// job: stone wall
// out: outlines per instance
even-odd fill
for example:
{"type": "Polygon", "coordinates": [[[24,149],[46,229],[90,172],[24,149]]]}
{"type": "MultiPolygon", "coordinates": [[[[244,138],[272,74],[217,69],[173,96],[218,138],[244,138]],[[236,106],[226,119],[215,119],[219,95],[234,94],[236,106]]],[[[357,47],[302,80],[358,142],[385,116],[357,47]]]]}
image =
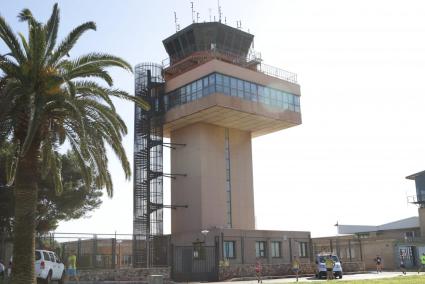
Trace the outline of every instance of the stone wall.
{"type": "MultiPolygon", "coordinates": [[[[237,265],[224,266],[219,268],[219,280],[225,280],[234,278],[255,277],[255,264],[241,264],[237,265]]],[[[291,264],[287,263],[280,264],[262,264],[262,275],[265,277],[272,276],[285,276],[294,274],[291,268],[291,264]]],[[[355,272],[364,271],[364,262],[346,262],[342,264],[344,272],[355,272]]],[[[316,268],[314,263],[301,263],[301,274],[315,274],[315,270],[316,268]]]]}
{"type": "Polygon", "coordinates": [[[147,281],[148,275],[163,275],[165,280],[170,280],[170,267],[162,267],[160,268],[132,268],[110,269],[98,269],[78,270],[78,273],[80,280],[85,281],[141,281],[147,281]]]}

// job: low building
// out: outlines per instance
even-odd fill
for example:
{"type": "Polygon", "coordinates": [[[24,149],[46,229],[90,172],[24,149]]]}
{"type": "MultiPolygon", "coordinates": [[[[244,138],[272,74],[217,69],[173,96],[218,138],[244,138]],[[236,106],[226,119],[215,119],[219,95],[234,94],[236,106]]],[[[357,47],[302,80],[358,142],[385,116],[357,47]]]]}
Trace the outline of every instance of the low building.
{"type": "Polygon", "coordinates": [[[348,225],[338,225],[338,236],[319,238],[313,238],[313,246],[315,253],[326,252],[331,252],[338,255],[342,260],[347,262],[354,261],[360,261],[364,262],[366,271],[376,269],[375,258],[379,255],[382,259],[384,269],[393,270],[399,268],[400,260],[402,257],[408,268],[414,267],[418,265],[418,256],[425,252],[425,242],[420,236],[419,217],[416,216],[376,226],[348,225]]]}

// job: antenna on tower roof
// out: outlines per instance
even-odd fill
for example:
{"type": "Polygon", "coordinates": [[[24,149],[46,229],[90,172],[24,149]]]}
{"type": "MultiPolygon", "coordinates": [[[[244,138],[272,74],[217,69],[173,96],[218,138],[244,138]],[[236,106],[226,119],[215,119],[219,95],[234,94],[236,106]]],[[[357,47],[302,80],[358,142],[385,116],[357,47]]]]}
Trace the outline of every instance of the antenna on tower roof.
{"type": "Polygon", "coordinates": [[[242,24],[240,19],[239,22],[238,20],[236,24],[237,28],[237,29],[241,29],[242,28],[242,24]]]}
{"type": "Polygon", "coordinates": [[[174,10],[174,18],[176,30],[177,33],[180,29],[180,25],[178,24],[178,20],[176,12],[174,10]]]}
{"type": "Polygon", "coordinates": [[[199,20],[199,12],[197,12],[196,15],[196,21],[198,24],[199,20]]]}
{"type": "Polygon", "coordinates": [[[189,2],[191,3],[191,8],[192,18],[192,22],[195,23],[194,12],[195,14],[193,2],[189,2]]]}
{"type": "Polygon", "coordinates": [[[227,18],[225,16],[225,24],[227,24],[227,18]]]}
{"type": "Polygon", "coordinates": [[[209,10],[209,20],[211,23],[211,18],[212,20],[211,15],[211,8],[207,9],[209,10]]]}
{"type": "Polygon", "coordinates": [[[218,14],[220,24],[221,22],[221,18],[222,14],[221,9],[220,2],[221,1],[217,0],[218,8],[218,14]]]}

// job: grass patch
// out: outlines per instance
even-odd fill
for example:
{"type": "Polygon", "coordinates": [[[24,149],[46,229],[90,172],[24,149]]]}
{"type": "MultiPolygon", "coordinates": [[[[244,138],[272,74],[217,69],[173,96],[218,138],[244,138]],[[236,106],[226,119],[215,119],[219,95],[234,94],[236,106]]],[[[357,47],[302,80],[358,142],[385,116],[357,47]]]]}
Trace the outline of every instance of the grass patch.
{"type": "MultiPolygon", "coordinates": [[[[323,281],[323,283],[336,283],[334,284],[341,283],[348,284],[352,283],[359,284],[359,283],[366,284],[420,284],[418,283],[423,284],[425,283],[425,276],[421,275],[423,276],[397,276],[392,278],[388,278],[369,280],[347,280],[349,281],[341,280],[323,281]]],[[[300,283],[315,283],[310,281],[311,282],[297,282],[300,283]]],[[[316,283],[320,283],[322,282],[318,282],[316,283]]]]}

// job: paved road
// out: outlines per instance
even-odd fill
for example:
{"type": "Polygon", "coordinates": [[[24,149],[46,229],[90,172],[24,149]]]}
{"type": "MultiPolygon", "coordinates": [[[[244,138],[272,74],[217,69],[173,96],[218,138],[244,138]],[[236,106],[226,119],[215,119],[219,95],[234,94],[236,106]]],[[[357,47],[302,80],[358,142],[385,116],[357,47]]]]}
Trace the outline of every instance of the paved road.
{"type": "MultiPolygon", "coordinates": [[[[402,273],[398,272],[381,272],[383,273],[369,272],[371,273],[356,274],[348,275],[344,275],[343,280],[358,280],[375,279],[388,278],[400,276],[401,277],[405,277],[414,275],[418,275],[417,272],[407,272],[406,276],[402,275],[402,273]]],[[[296,282],[295,278],[284,278],[278,279],[263,280],[263,284],[283,283],[287,283],[296,282]]],[[[315,283],[315,282],[319,283],[325,281],[326,283],[326,279],[319,280],[314,277],[302,277],[298,279],[301,282],[310,282],[315,283]]],[[[248,281],[228,282],[215,282],[221,284],[225,283],[230,284],[257,284],[257,280],[252,280],[248,281]]],[[[421,273],[421,275],[425,275],[425,273],[421,273]]],[[[340,281],[337,279],[333,281],[340,281]]]]}

